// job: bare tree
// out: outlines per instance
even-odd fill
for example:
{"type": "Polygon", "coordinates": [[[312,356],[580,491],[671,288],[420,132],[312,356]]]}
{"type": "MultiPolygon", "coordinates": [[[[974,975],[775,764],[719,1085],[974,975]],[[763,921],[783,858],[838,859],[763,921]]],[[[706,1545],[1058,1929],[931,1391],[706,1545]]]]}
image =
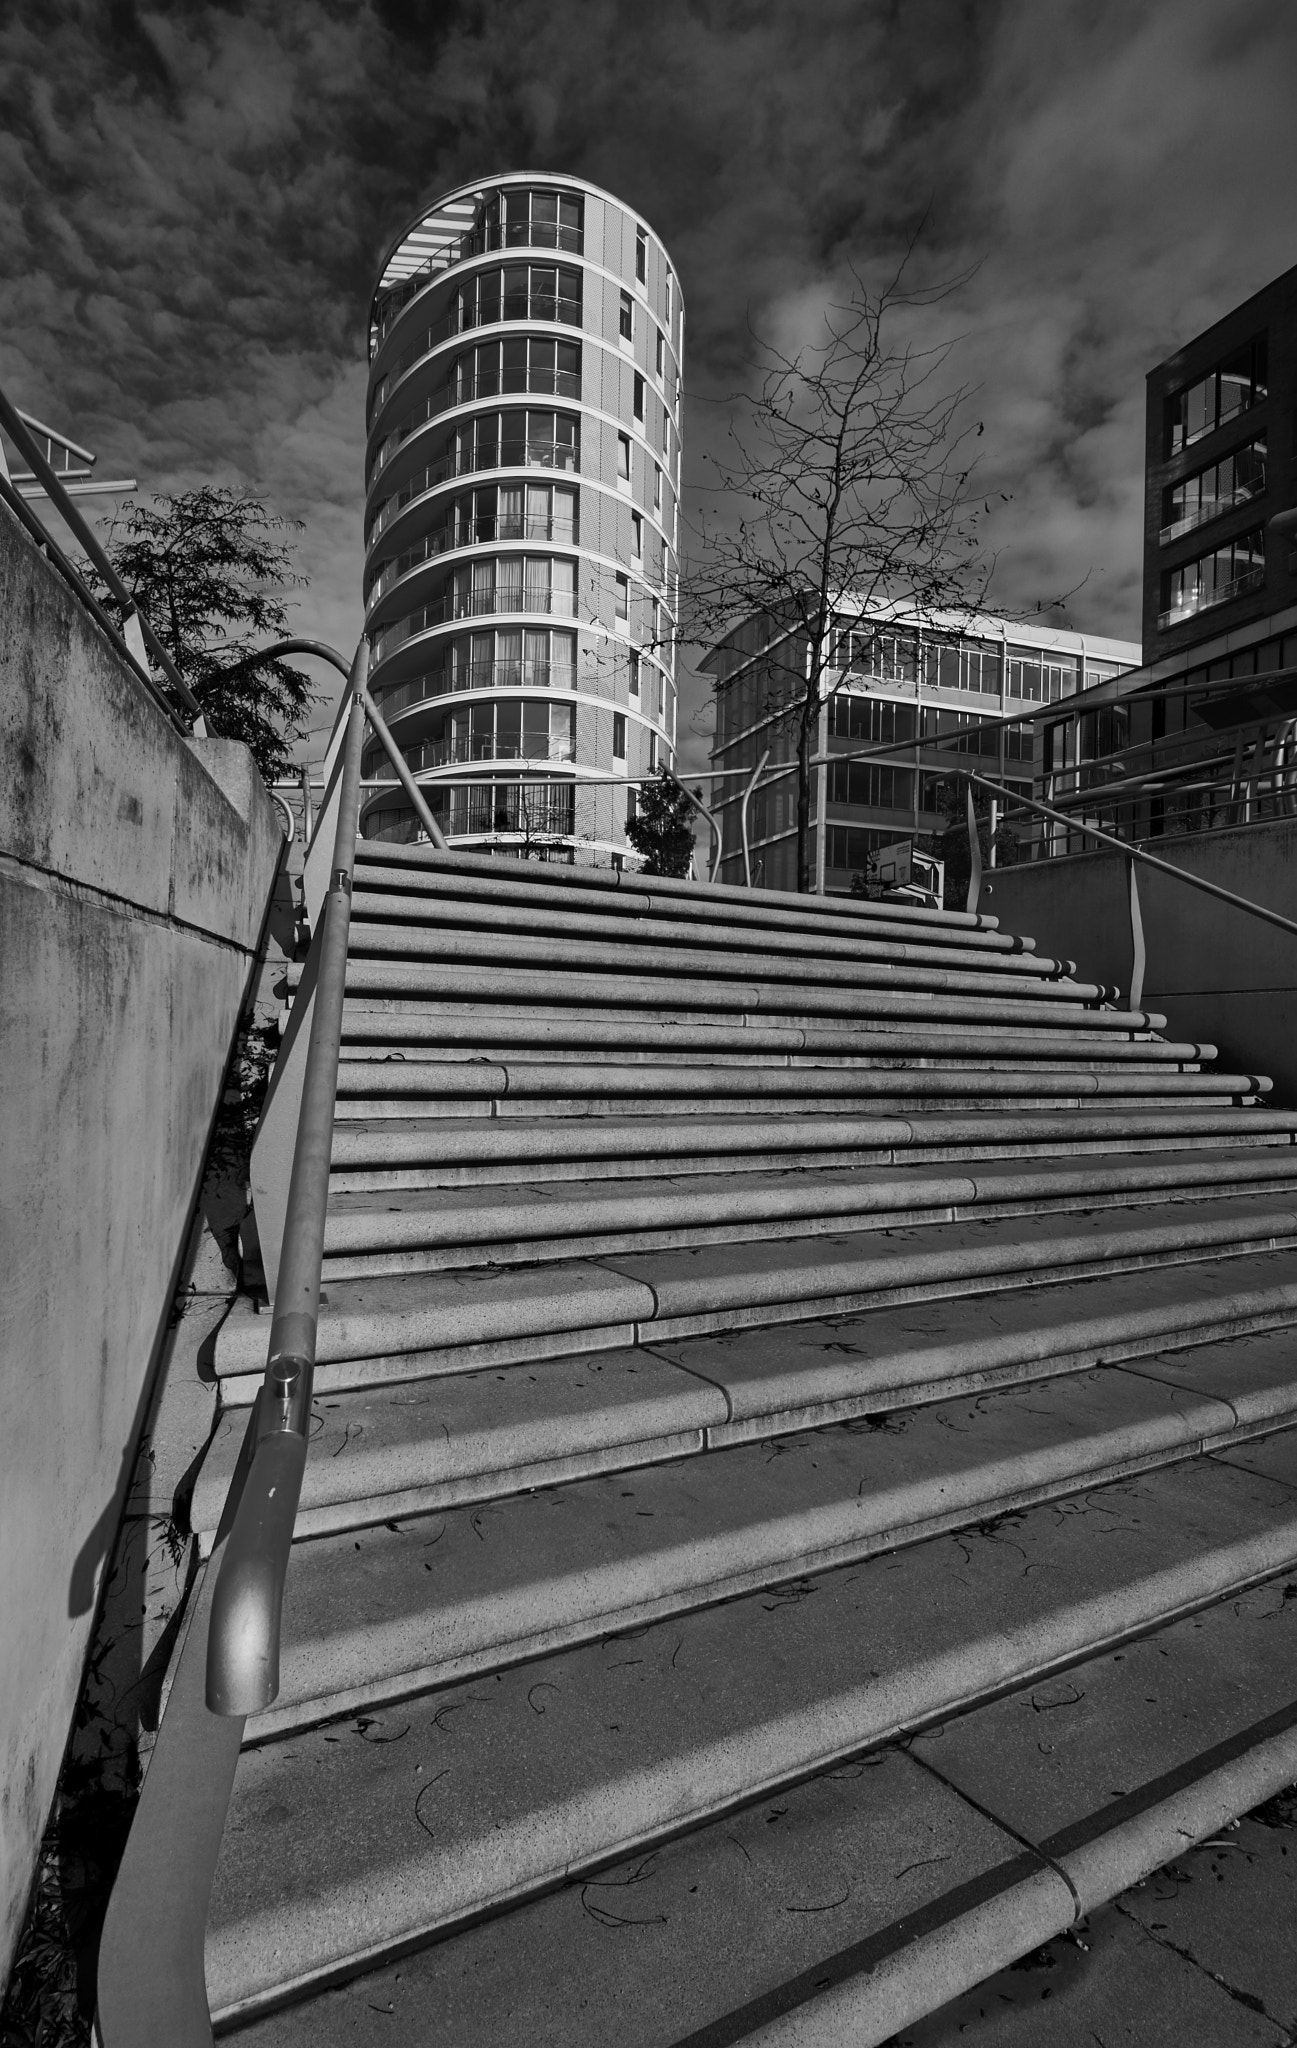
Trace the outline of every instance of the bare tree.
{"type": "Polygon", "coordinates": [[[759,340],[760,388],[741,397],[726,456],[715,460],[717,493],[733,501],[738,517],[700,530],[694,563],[683,584],[681,637],[711,649],[731,635],[729,670],[754,657],[760,674],[760,717],[773,718],[795,737],[797,769],[797,886],[803,892],[813,888],[810,855],[811,760],[822,706],[843,680],[835,662],[837,636],[848,613],[858,656],[904,621],[941,621],[948,634],[973,615],[985,591],[986,574],[978,559],[967,444],[982,427],[959,424],[967,390],[938,388],[953,343],[924,348],[894,334],[910,313],[935,305],[965,281],[962,277],[928,289],[909,288],[904,266],[877,294],[853,271],[851,297],[826,311],[822,340],[790,356],[759,340]]]}

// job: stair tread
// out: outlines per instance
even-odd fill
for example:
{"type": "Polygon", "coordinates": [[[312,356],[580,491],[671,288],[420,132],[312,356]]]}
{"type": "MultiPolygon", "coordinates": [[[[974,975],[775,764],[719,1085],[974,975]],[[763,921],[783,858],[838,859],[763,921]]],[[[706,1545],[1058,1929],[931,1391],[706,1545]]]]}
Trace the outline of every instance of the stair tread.
{"type": "Polygon", "coordinates": [[[285,1605],[279,1701],[255,1725],[263,1731],[341,1712],[629,1627],[921,1539],[939,1527],[967,1525],[1026,1502],[1100,1484],[1133,1467],[1193,1456],[1205,1445],[1291,1420],[1297,1411],[1289,1332],[1280,1331],[1032,1383],[893,1414],[880,1426],[870,1418],[494,1501],[303,1542],[294,1548],[292,1600],[285,1605]]]}
{"type": "MultiPolygon", "coordinates": [[[[1287,1237],[1297,1230],[1297,1207],[1257,1196],[1147,1207],[1134,1212],[1024,1215],[1005,1225],[977,1221],[782,1241],[776,1259],[767,1243],[711,1246],[554,1263],[536,1268],[400,1274],[331,1283],[320,1310],[317,1355],[320,1362],[361,1357],[394,1348],[413,1350],[484,1341],[525,1331],[572,1331],[618,1323],[659,1327],[669,1318],[711,1307],[747,1311],[890,1286],[938,1282],[943,1275],[986,1279],[1061,1264],[1172,1251],[1180,1246],[1223,1247],[1255,1237],[1287,1237]]],[[[269,1322],[242,1296],[220,1328],[214,1348],[217,1374],[262,1369],[269,1322]]]]}
{"type": "Polygon", "coordinates": [[[1191,1103],[1145,1109],[1112,1107],[1100,1106],[960,1110],[940,1109],[843,1111],[838,1105],[818,1111],[799,1107],[777,1117],[735,1109],[719,1116],[703,1112],[680,1118],[679,1112],[555,1118],[521,1112],[506,1118],[475,1116],[439,1119],[411,1114],[340,1119],[335,1126],[333,1156],[335,1171],[372,1157],[378,1162],[418,1157],[431,1146],[439,1160],[522,1157],[621,1157],[630,1152],[668,1159],[677,1154],[799,1150],[875,1152],[923,1146],[991,1147],[1079,1142],[1094,1146],[1144,1138],[1171,1138],[1191,1134],[1259,1140],[1270,1134],[1290,1141],[1297,1130],[1297,1112],[1260,1105],[1216,1107],[1191,1103]]]}
{"type": "MultiPolygon", "coordinates": [[[[700,1015],[726,1018],[753,1013],[791,1025],[819,1026],[825,1018],[934,1020],[965,1023],[996,1022],[1041,1028],[1125,1032],[1162,1029],[1167,1020],[1158,1012],[1096,1009],[1098,986],[1058,982],[1030,983],[1018,992],[1000,983],[989,993],[947,977],[948,984],[888,986],[880,982],[844,986],[835,978],[822,982],[679,973],[673,961],[658,975],[646,973],[643,960],[628,962],[628,972],[613,972],[604,950],[599,967],[514,960],[511,948],[507,957],[412,959],[376,956],[349,958],[346,987],[352,999],[381,995],[428,998],[437,1002],[476,1000],[500,1008],[555,1004],[638,1011],[681,1022],[700,1015]]],[[[293,991],[300,981],[300,967],[290,967],[284,984],[293,991]]]]}
{"type": "Polygon", "coordinates": [[[853,1057],[907,1059],[915,1053],[940,1058],[957,1051],[988,1056],[993,1064],[1019,1059],[1071,1057],[1089,1062],[1181,1063],[1215,1059],[1217,1048],[1203,1043],[1118,1035],[1107,1011],[1089,1011],[1075,1032],[1058,1029],[1034,1036],[1021,1027],[987,1026],[879,1020],[838,1024],[822,1020],[807,1026],[716,1018],[708,1021],[657,1021],[642,1015],[600,1017],[566,1007],[534,1005],[523,1015],[501,1014],[500,1004],[459,1004],[351,994],[344,1007],[343,1044],[446,1043],[489,1058],[506,1057],[519,1047],[544,1047],[545,1058],[556,1058],[555,1045],[583,1056],[595,1047],[637,1047],[645,1058],[684,1051],[758,1058],[771,1052],[790,1057],[839,1060],[853,1057]]]}
{"type": "MultiPolygon", "coordinates": [[[[932,1774],[891,1749],[887,1766],[840,1765],[963,1708],[974,1710],[913,1742],[916,1755],[951,1756],[954,1782],[985,1790],[993,1825],[1002,1801],[1030,1842],[1079,1833],[1112,1802],[1291,1703],[1292,1605],[1272,1583],[1179,1622],[1171,1618],[1289,1566],[1297,1555],[1297,1445],[1291,1435],[1269,1446],[1278,1477],[1245,1471],[1231,1452],[1109,1484],[1057,1507],[1031,1508],[988,1530],[969,1529],[849,1567],[800,1575],[773,1594],[753,1595],[443,1689],[243,1753],[209,1920],[208,1977],[218,2011],[258,1996],[264,1919],[278,1930],[277,1969],[301,1982],[344,1958],[355,1962],[627,1852],[643,1857],[673,1829],[694,1830],[660,1853],[696,1877],[717,1839],[750,1824],[730,1807],[747,1800],[751,1825],[769,1828],[771,1806],[797,1811],[791,1780],[816,1770],[822,1794],[803,1788],[808,1871],[822,1878],[837,1816],[851,1814],[860,1787],[863,1839],[894,1846],[886,1815],[894,1797],[908,1856],[884,1855],[874,1909],[884,1927],[915,1900],[898,1882],[906,1866],[936,1871],[939,1891],[964,1880],[966,1862],[930,1863],[932,1774]],[[1067,1721],[1066,1754],[1042,1757],[1032,1695],[1043,1677],[1051,1705],[1079,1692],[1103,1708],[1067,1721]],[[1160,1632],[1115,1651],[1105,1646],[1152,1627],[1160,1632]],[[991,1705],[979,1704],[1005,1685],[1020,1689],[991,1705]],[[1080,1657],[1085,1674],[1054,1675],[1080,1657]]],[[[483,1934],[490,1950],[532,1953],[522,1913],[483,1934]]],[[[720,1994],[737,2004],[764,1948],[759,1930],[720,1994]]],[[[780,1942],[768,1982],[778,1986],[796,1974],[780,1942]]],[[[713,1913],[731,1885],[718,1871],[705,1889],[713,1913]]],[[[786,1901],[789,1871],[762,1860],[786,1901]]],[[[830,1918],[831,1954],[843,1946],[843,1922],[830,1918]]],[[[554,1901],[537,1908],[541,1924],[554,1926],[554,1901]]],[[[568,1919],[580,1920],[580,1902],[567,1891],[568,1919]]],[[[821,1884],[805,1900],[838,1896],[821,1884]]],[[[1008,1859],[991,1836],[991,1863],[1008,1859]]],[[[988,1842],[970,1822],[967,1843],[988,1842]]]]}
{"type": "Polygon", "coordinates": [[[1297,1190],[1297,1165],[1288,1146],[1258,1148],[1135,1151],[1128,1158],[1078,1151],[1061,1158],[987,1159],[962,1170],[903,1161],[892,1167],[805,1166],[773,1171],[759,1164],[741,1178],[702,1171],[654,1178],[485,1180],[481,1183],[332,1191],[325,1233],[325,1273],[330,1280],[486,1263],[511,1266],[709,1243],[826,1236],[863,1227],[880,1230],[980,1216],[1012,1217],[1028,1208],[1062,1210],[1144,1208],[1166,1200],[1205,1202],[1225,1195],[1297,1190]]]}
{"type": "Polygon", "coordinates": [[[684,1061],[624,1064],[587,1058],[581,1064],[553,1061],[373,1057],[359,1060],[348,1053],[339,1062],[340,1109],[354,1098],[398,1100],[406,1096],[517,1100],[521,1098],[581,1098],[725,1096],[745,1099],[825,1097],[837,1104],[856,1095],[984,1094],[988,1096],[1054,1094],[1086,1097],[1142,1095],[1193,1098],[1208,1094],[1223,1096],[1256,1090],[1258,1077],[1219,1071],[1165,1074],[1042,1066],[994,1070],[953,1064],[917,1068],[912,1065],[847,1070],[835,1065],[746,1063],[741,1066],[684,1061]]]}
{"type": "MultiPolygon", "coordinates": [[[[1058,1284],[985,1300],[958,1298],[744,1335],[741,1345],[723,1336],[686,1339],[659,1351],[642,1347],[417,1379],[397,1389],[363,1388],[317,1400],[298,1520],[299,1534],[352,1526],[470,1499],[483,1499],[585,1470],[630,1466],[689,1449],[677,1439],[692,1432],[695,1451],[757,1433],[792,1430],[864,1413],[875,1415],[960,1392],[1204,1342],[1263,1321],[1297,1322],[1297,1263],[1290,1282],[1277,1281],[1272,1256],[1058,1284]]],[[[189,1512],[193,1529],[211,1533],[218,1521],[246,1428],[246,1409],[226,1407],[207,1452],[189,1512]]]]}
{"type": "Polygon", "coordinates": [[[474,894],[456,899],[437,892],[376,891],[362,872],[352,895],[353,917],[363,930],[381,924],[398,924],[414,932],[431,927],[445,933],[475,931],[509,944],[515,936],[555,936],[577,940],[721,950],[752,948],[759,937],[763,956],[793,959],[884,960],[964,963],[1040,976],[1057,974],[1059,964],[1001,932],[928,932],[910,927],[818,928],[808,931],[804,924],[759,929],[723,918],[685,919],[659,907],[648,911],[627,900],[612,914],[601,905],[574,910],[568,905],[498,904],[474,894]]]}
{"type": "Polygon", "coordinates": [[[547,864],[516,863],[504,874],[497,858],[423,848],[382,846],[359,839],[356,852],[356,866],[361,873],[423,872],[435,878],[468,882],[487,891],[559,895],[596,902],[623,895],[698,909],[705,916],[733,911],[755,922],[784,922],[794,917],[812,922],[869,926],[881,922],[903,922],[919,928],[997,931],[999,918],[988,914],[881,903],[877,900],[821,895],[799,897],[794,908],[784,890],[690,881],[592,868],[562,870],[547,864]]]}

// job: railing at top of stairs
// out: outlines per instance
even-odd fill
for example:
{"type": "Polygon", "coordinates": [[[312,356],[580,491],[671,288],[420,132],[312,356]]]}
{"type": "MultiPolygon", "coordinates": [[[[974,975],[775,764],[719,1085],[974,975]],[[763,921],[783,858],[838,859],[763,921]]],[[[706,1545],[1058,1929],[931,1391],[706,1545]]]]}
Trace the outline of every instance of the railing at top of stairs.
{"type": "Polygon", "coordinates": [[[980,787],[1008,808],[1023,809],[1080,833],[1122,854],[1126,863],[1132,954],[1132,969],[1128,1000],[1131,1011],[1141,1008],[1146,960],[1146,950],[1137,879],[1137,864],[1146,866],[1234,908],[1297,936],[1297,921],[1150,853],[1136,844],[1119,838],[1088,821],[1063,812],[1039,800],[1027,798],[972,770],[953,771],[965,780],[970,869],[967,910],[977,912],[983,878],[979,825],[975,809],[973,790],[980,787]]]}
{"type": "Polygon", "coordinates": [[[207,736],[201,708],[155,631],[114,568],[97,536],[87,523],[17,409],[0,390],[0,425],[30,465],[33,473],[122,610],[122,624],[113,621],[53,537],[12,483],[0,453],[0,495],[111,641],[118,652],[177,730],[203,739],[207,736]],[[152,672],[150,656],[166,681],[163,689],[152,672]],[[190,715],[188,722],[180,716],[180,710],[190,715]]]}

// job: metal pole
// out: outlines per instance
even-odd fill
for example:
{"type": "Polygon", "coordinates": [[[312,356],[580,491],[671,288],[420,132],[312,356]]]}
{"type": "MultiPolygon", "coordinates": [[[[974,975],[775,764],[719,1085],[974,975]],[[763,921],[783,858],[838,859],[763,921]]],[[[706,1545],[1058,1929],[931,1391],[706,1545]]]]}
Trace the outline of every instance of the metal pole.
{"type": "Polygon", "coordinates": [[[748,805],[757,783],[769,759],[771,749],[767,746],[744,789],[740,805],[740,823],[745,880],[746,886],[752,887],[748,824],[748,805]]]}
{"type": "Polygon", "coordinates": [[[1132,964],[1129,994],[1129,1007],[1132,1011],[1141,1009],[1146,963],[1146,953],[1135,860],[1127,856],[1129,909],[1132,944],[1132,964]]]}
{"type": "Polygon", "coordinates": [[[973,778],[970,774],[966,783],[966,807],[970,854],[970,876],[966,906],[966,910],[971,913],[977,913],[982,881],[982,863],[973,789],[973,778]]]}
{"type": "Polygon", "coordinates": [[[445,836],[418,787],[400,749],[378,711],[366,687],[362,685],[359,692],[360,700],[407,796],[434,846],[441,851],[449,851],[445,836]]]}

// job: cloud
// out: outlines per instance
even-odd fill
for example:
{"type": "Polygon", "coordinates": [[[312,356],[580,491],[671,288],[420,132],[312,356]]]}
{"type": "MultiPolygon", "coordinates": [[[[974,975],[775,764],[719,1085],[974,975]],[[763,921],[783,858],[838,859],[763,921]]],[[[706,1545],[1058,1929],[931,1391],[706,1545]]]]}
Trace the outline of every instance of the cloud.
{"type": "Polygon", "coordinates": [[[1297,16],[1247,0],[807,0],[795,8],[774,0],[554,0],[542,10],[521,0],[247,0],[237,10],[196,0],[175,8],[28,1],[0,15],[0,380],[16,401],[96,447],[106,470],[163,491],[209,480],[245,484],[304,527],[302,627],[348,643],[359,629],[365,320],[374,267],[385,244],[430,194],[457,181],[528,164],[584,176],[621,194],[652,221],[677,263],[688,307],[687,475],[695,495],[758,329],[806,332],[853,264],[873,280],[886,274],[925,215],[918,265],[934,278],[980,267],[931,328],[961,335],[950,374],[973,386],[1001,601],[1024,606],[1080,585],[1069,612],[1088,631],[1137,631],[1144,372],[1168,351],[1294,261],[1291,87],[1297,16]]]}

